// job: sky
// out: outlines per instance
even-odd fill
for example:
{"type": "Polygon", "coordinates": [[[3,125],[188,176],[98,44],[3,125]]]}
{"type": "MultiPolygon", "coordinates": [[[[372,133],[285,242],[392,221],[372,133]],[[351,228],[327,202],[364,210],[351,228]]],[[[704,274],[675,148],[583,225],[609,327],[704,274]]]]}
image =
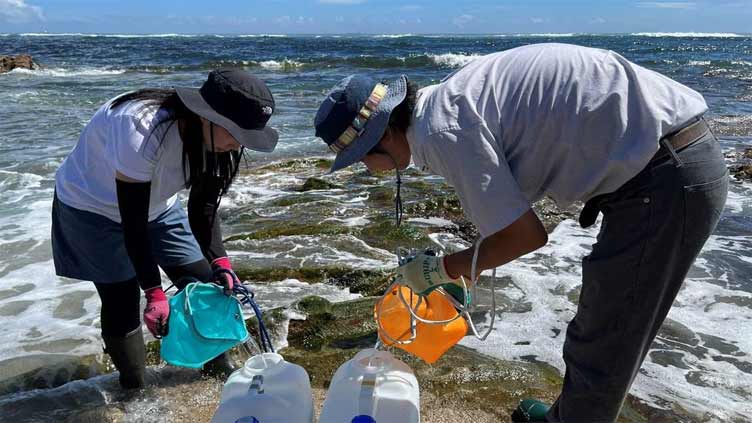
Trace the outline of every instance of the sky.
{"type": "Polygon", "coordinates": [[[225,0],[166,0],[0,0],[0,33],[48,32],[53,33],[108,33],[131,34],[157,33],[266,34],[305,34],[356,33],[380,34],[465,33],[602,33],[671,32],[752,33],[752,0],[643,1],[625,0],[405,0],[225,0]]]}

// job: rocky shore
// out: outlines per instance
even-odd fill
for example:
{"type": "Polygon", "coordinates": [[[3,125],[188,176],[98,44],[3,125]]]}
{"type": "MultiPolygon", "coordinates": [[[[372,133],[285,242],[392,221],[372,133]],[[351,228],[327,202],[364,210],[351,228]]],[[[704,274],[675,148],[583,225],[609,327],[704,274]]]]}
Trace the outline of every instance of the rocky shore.
{"type": "Polygon", "coordinates": [[[735,163],[729,167],[730,173],[737,181],[748,181],[752,180],[752,148],[747,148],[741,153],[732,153],[729,158],[733,159],[735,163]]]}
{"type": "MultiPolygon", "coordinates": [[[[247,248],[248,244],[290,237],[355,237],[371,247],[392,252],[398,246],[426,247],[436,246],[431,237],[439,231],[452,234],[467,244],[475,239],[478,231],[464,218],[456,195],[441,182],[428,182],[413,171],[407,171],[402,195],[405,199],[405,223],[399,227],[393,225],[394,184],[391,175],[375,175],[365,172],[346,175],[320,176],[331,163],[323,158],[280,162],[255,168],[244,176],[295,175],[285,189],[286,195],[271,199],[264,209],[243,209],[223,218],[230,228],[226,242],[235,249],[247,248]],[[327,197],[333,192],[347,192],[354,189],[367,194],[367,205],[372,209],[363,225],[339,224],[337,219],[347,219],[327,197]],[[423,226],[420,219],[439,219],[444,225],[423,226]]],[[[33,421],[106,422],[141,421],[208,421],[216,408],[223,381],[202,377],[195,371],[167,366],[159,358],[157,340],[148,345],[151,386],[141,391],[123,393],[118,387],[109,358],[103,355],[76,356],[42,355],[13,359],[0,363],[0,414],[13,422],[33,421]]],[[[260,262],[237,260],[237,272],[242,281],[258,284],[270,284],[287,279],[338,286],[363,296],[356,300],[334,303],[319,297],[306,297],[289,306],[265,311],[265,320],[276,342],[287,345],[279,351],[288,360],[304,367],[309,373],[319,408],[336,368],[364,348],[372,347],[376,340],[376,327],[373,318],[373,304],[390,283],[390,275],[387,271],[337,265],[308,265],[305,260],[260,262]]],[[[420,384],[423,422],[434,423],[472,420],[476,423],[507,421],[519,399],[533,397],[552,402],[558,394],[562,379],[557,369],[539,361],[515,362],[500,360],[457,345],[432,366],[395,349],[394,353],[415,371],[420,384]]],[[[704,416],[696,416],[676,405],[667,404],[665,409],[654,408],[630,396],[619,420],[623,422],[647,422],[702,421],[704,416]]],[[[549,232],[563,219],[577,219],[578,207],[560,211],[551,201],[536,203],[535,208],[549,232]]],[[[240,364],[248,355],[237,348],[234,355],[240,364]]],[[[256,330],[255,319],[248,319],[247,325],[253,334],[256,330]]]]}
{"type": "MultiPolygon", "coordinates": [[[[13,402],[0,402],[0,414],[18,421],[44,421],[52,415],[62,417],[57,421],[74,422],[180,421],[208,422],[216,408],[222,388],[222,380],[201,377],[197,371],[173,368],[159,361],[157,340],[149,343],[150,387],[136,392],[120,392],[114,375],[99,377],[95,383],[72,382],[54,390],[52,395],[35,395],[35,390],[13,402]],[[148,407],[140,421],[128,417],[139,404],[148,407]]],[[[435,364],[429,365],[396,349],[390,350],[415,371],[421,390],[421,413],[423,422],[439,423],[471,420],[478,423],[508,421],[511,412],[521,398],[533,397],[553,402],[561,386],[561,377],[556,369],[541,363],[508,362],[483,355],[465,347],[455,346],[435,364]]],[[[288,322],[288,346],[280,351],[287,360],[303,366],[310,375],[316,404],[320,411],[331,378],[338,367],[362,349],[372,347],[376,340],[376,328],[371,316],[376,297],[367,297],[357,300],[333,304],[319,297],[305,297],[292,308],[306,318],[293,319],[288,322]]],[[[678,409],[669,411],[650,408],[631,396],[623,409],[619,422],[674,422],[678,418],[693,422],[697,418],[678,409]]],[[[279,334],[286,319],[284,310],[271,310],[264,319],[273,333],[279,334]]],[[[99,371],[106,372],[110,367],[107,358],[90,357],[81,359],[80,368],[97,361],[101,367],[99,371]]],[[[240,363],[248,355],[236,348],[235,355],[240,363]]],[[[57,377],[65,377],[67,366],[59,367],[57,377]]],[[[255,333],[255,321],[251,318],[247,325],[255,333]]],[[[55,367],[47,364],[48,371],[55,367]]]]}

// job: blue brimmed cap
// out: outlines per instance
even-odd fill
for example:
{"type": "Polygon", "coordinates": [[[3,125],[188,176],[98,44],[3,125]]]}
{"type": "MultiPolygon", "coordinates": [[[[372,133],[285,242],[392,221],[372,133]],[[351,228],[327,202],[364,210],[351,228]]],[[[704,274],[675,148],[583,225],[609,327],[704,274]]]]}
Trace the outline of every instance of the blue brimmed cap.
{"type": "Polygon", "coordinates": [[[345,78],[333,88],[319,107],[314,123],[317,137],[321,138],[337,155],[330,172],[334,172],[361,160],[381,139],[386,129],[392,110],[405,99],[407,88],[407,78],[403,75],[387,85],[365,75],[354,74],[345,78]]]}

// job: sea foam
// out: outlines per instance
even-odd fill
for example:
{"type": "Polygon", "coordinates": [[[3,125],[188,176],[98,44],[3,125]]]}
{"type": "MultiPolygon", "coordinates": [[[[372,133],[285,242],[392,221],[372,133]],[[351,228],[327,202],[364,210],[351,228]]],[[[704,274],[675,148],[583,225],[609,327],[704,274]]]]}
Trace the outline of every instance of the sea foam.
{"type": "Polygon", "coordinates": [[[706,38],[738,38],[747,37],[747,35],[740,34],[734,33],[713,33],[691,32],[641,32],[629,34],[634,36],[655,37],[675,37],[706,38]]]}
{"type": "Polygon", "coordinates": [[[442,66],[453,67],[459,67],[463,66],[482,56],[478,54],[465,55],[467,54],[444,53],[446,54],[431,55],[427,55],[431,60],[438,65],[442,66]]]}

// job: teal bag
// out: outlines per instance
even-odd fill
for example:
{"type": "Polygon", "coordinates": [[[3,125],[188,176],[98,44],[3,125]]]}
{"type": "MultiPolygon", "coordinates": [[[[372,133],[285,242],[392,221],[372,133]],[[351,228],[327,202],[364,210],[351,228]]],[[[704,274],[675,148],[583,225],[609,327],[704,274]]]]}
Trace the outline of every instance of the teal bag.
{"type": "Polygon", "coordinates": [[[169,300],[170,306],[168,333],[161,341],[161,357],[171,365],[193,368],[200,368],[205,363],[238,344],[247,340],[249,336],[244,321],[240,302],[233,296],[225,295],[221,286],[211,283],[194,282],[189,284],[169,300]]]}

